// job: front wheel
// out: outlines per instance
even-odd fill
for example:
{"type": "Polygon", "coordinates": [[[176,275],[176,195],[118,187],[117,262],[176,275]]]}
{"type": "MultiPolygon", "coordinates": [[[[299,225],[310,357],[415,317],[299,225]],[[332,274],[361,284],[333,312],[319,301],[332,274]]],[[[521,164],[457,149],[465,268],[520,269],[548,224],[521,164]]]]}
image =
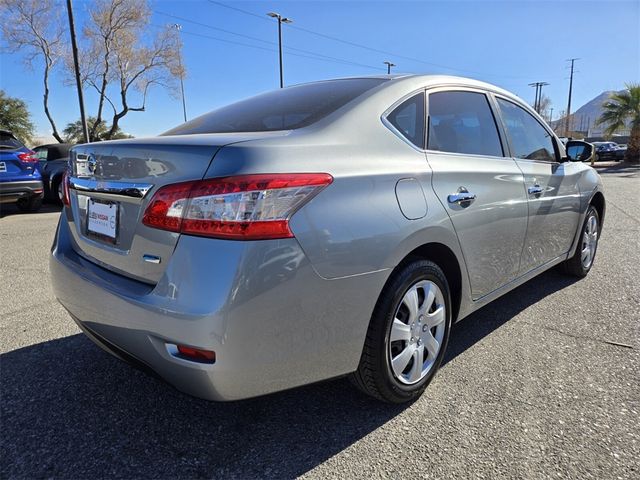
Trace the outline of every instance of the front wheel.
{"type": "Polygon", "coordinates": [[[592,267],[596,254],[600,232],[600,221],[598,212],[594,206],[590,205],[588,210],[582,227],[580,239],[574,255],[563,263],[564,270],[568,274],[579,277],[585,277],[592,267]]]}
{"type": "Polygon", "coordinates": [[[358,370],[351,376],[355,385],[367,394],[384,401],[394,403],[407,402],[419,397],[433,378],[443,359],[451,326],[451,305],[449,288],[444,272],[434,263],[427,260],[415,260],[393,274],[379,298],[371,320],[358,370]]]}

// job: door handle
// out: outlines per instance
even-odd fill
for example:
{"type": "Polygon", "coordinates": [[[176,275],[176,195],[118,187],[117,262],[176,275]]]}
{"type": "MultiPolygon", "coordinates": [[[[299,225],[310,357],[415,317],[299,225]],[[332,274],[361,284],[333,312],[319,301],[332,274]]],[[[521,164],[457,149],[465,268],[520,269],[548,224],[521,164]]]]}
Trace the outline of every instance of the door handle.
{"type": "Polygon", "coordinates": [[[449,203],[456,204],[461,204],[466,202],[470,204],[472,202],[476,199],[476,195],[472,193],[467,191],[466,188],[461,187],[457,193],[448,195],[447,199],[449,203]]]}
{"type": "Polygon", "coordinates": [[[542,187],[538,186],[540,185],[535,185],[528,188],[528,193],[531,195],[538,195],[542,193],[543,191],[542,187]]]}

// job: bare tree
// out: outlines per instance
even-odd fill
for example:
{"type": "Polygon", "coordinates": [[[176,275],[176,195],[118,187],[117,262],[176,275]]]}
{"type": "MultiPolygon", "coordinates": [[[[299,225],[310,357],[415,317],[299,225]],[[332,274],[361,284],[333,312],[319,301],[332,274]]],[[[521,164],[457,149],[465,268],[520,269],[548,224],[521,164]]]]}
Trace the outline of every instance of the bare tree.
{"type": "Polygon", "coordinates": [[[148,93],[152,86],[162,86],[177,94],[176,79],[185,74],[180,61],[181,41],[177,31],[168,26],[160,30],[152,41],[148,42],[143,41],[148,37],[150,10],[147,0],[99,0],[91,7],[90,17],[83,30],[84,43],[81,58],[82,81],[98,93],[98,105],[94,121],[90,124],[90,136],[94,137],[105,116],[105,107],[109,106],[112,111],[111,127],[104,137],[108,139],[113,137],[119,129],[119,123],[129,112],[144,111],[148,93]]]}
{"type": "Polygon", "coordinates": [[[65,45],[63,38],[64,30],[60,15],[60,10],[53,0],[0,0],[0,16],[1,28],[8,50],[12,52],[25,51],[25,61],[32,69],[37,62],[41,60],[44,66],[43,77],[44,90],[43,97],[44,110],[52,128],[52,133],[58,142],[63,142],[48,106],[49,94],[49,77],[57,62],[62,58],[65,45]]]}
{"type": "Polygon", "coordinates": [[[538,108],[538,112],[541,116],[546,117],[546,115],[550,108],[552,104],[550,98],[543,94],[542,94],[539,100],[538,108]]]}

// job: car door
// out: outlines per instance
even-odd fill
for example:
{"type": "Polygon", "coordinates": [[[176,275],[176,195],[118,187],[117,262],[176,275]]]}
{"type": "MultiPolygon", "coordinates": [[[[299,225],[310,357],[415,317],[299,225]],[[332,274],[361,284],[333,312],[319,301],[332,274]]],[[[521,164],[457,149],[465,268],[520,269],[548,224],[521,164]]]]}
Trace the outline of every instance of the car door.
{"type": "Polygon", "coordinates": [[[567,253],[571,246],[579,222],[580,194],[578,183],[581,167],[575,162],[560,162],[560,150],[552,133],[544,125],[522,106],[505,98],[496,96],[496,101],[500,111],[512,155],[523,173],[528,201],[529,218],[525,243],[522,255],[520,273],[523,274],[556,258],[567,253]]]}
{"type": "Polygon", "coordinates": [[[473,299],[479,298],[515,279],[518,274],[521,253],[526,233],[528,211],[522,173],[514,160],[505,154],[506,150],[489,96],[481,90],[440,88],[428,91],[428,118],[427,159],[433,171],[432,181],[433,189],[448,213],[458,237],[467,267],[473,299]]]}

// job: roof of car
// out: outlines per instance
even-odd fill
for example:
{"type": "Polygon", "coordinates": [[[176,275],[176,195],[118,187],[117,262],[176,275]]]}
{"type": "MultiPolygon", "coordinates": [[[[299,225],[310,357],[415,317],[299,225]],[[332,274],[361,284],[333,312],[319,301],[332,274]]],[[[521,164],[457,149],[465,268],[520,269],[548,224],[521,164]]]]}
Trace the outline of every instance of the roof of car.
{"type": "Polygon", "coordinates": [[[38,148],[47,147],[47,148],[54,147],[71,147],[75,144],[69,143],[51,143],[49,144],[37,145],[37,146],[33,148],[38,148]]]}
{"type": "Polygon", "coordinates": [[[370,75],[347,77],[332,78],[297,84],[298,85],[309,83],[316,83],[340,80],[373,79],[377,79],[394,81],[407,80],[420,80],[424,83],[429,85],[444,84],[452,84],[474,86],[481,88],[504,92],[512,97],[513,94],[495,85],[470,78],[450,75],[430,74],[419,74],[397,73],[399,74],[381,75],[370,75]]]}
{"type": "Polygon", "coordinates": [[[381,75],[371,75],[337,78],[327,79],[309,83],[315,83],[332,81],[336,80],[359,79],[373,79],[390,80],[384,83],[389,86],[401,82],[407,82],[419,84],[425,86],[453,85],[458,86],[474,87],[495,92],[510,98],[514,98],[518,99],[519,97],[511,92],[495,85],[475,79],[460,76],[433,74],[417,74],[397,73],[399,74],[381,75]]]}

